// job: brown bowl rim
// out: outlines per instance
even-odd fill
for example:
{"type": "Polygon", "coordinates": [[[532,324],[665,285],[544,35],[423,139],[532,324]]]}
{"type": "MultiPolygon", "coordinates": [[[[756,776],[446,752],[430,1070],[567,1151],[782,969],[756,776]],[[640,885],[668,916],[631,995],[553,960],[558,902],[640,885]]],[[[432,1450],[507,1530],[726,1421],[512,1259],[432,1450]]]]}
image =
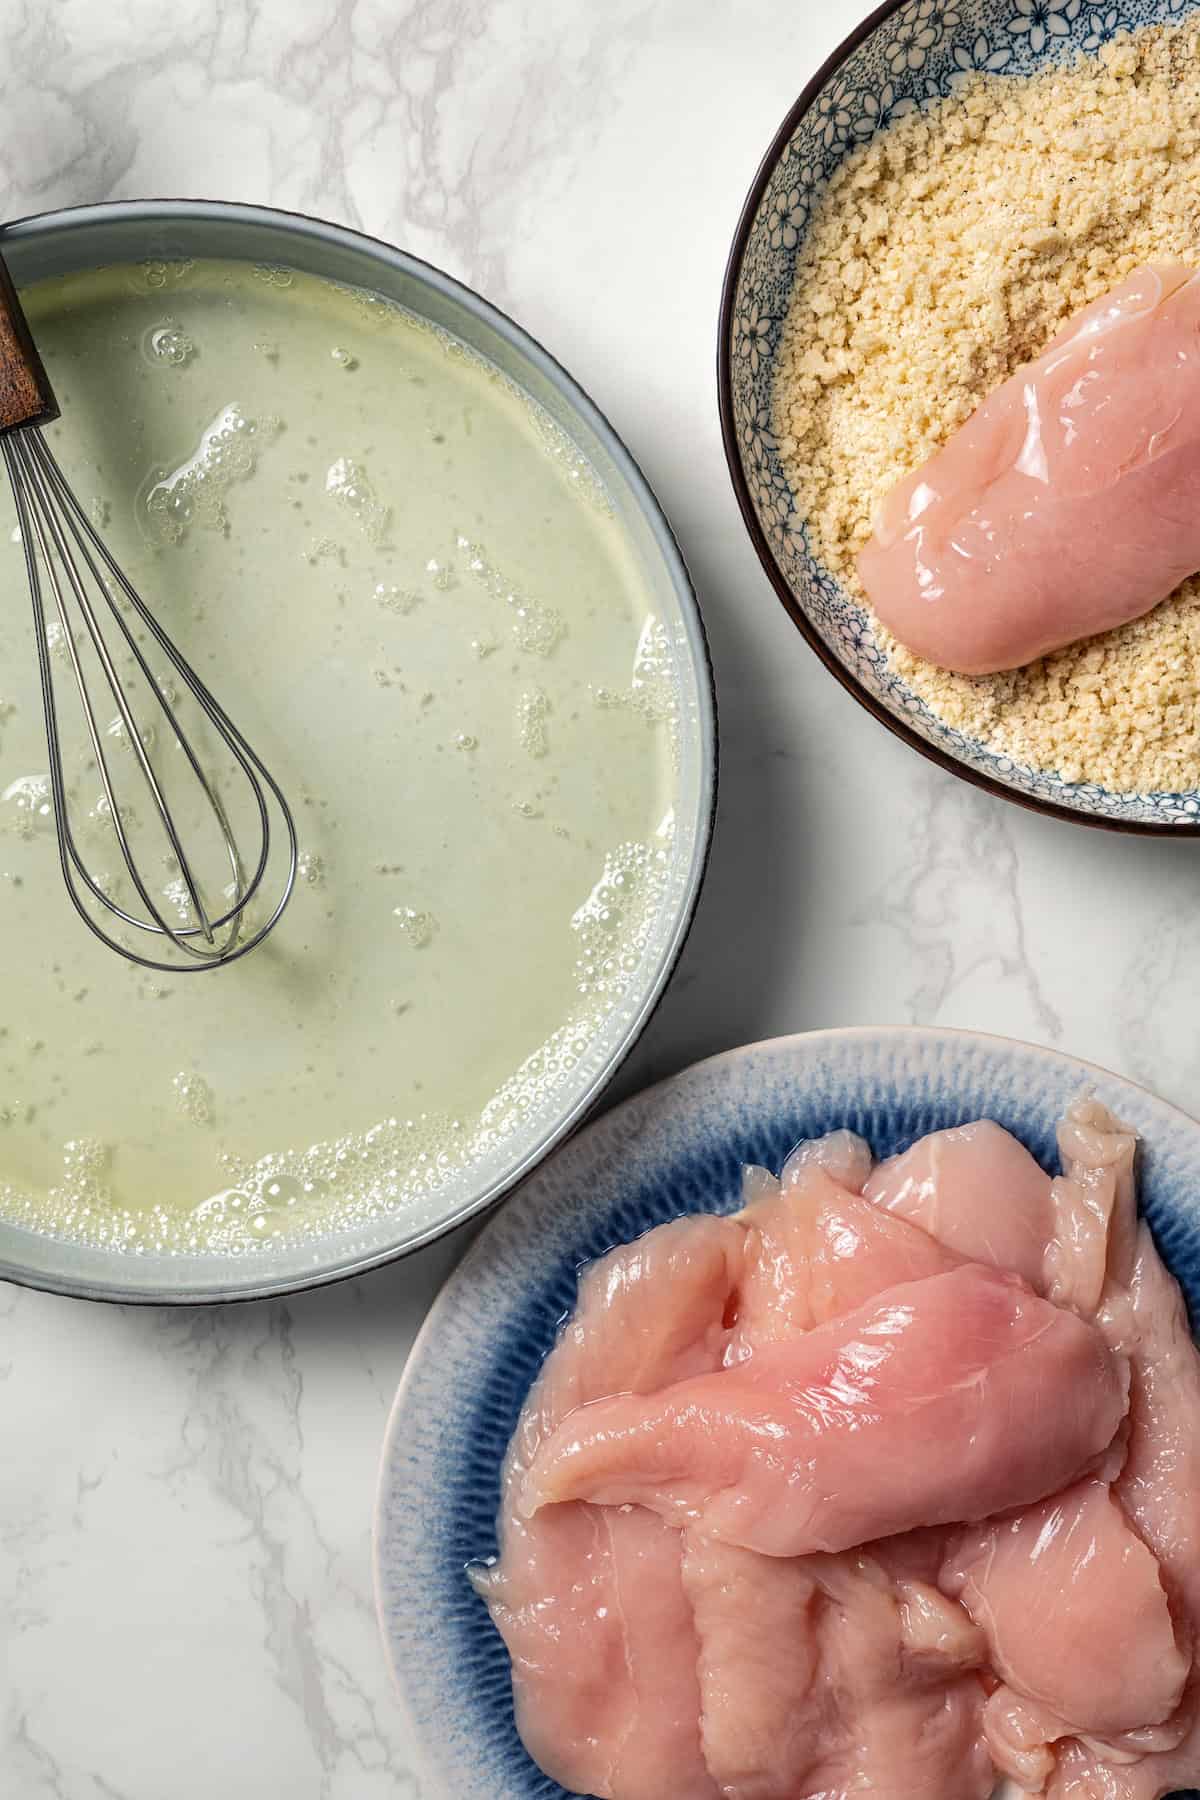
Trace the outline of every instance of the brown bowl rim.
{"type": "Polygon", "coordinates": [[[925,739],[872,695],[832,652],[813,625],[778,562],[755,511],[740,455],[733,411],[731,344],[737,285],[750,236],[769,180],[805,114],[810,110],[825,85],[877,28],[906,4],[906,0],[883,0],[826,58],[787,113],[760,161],[740,213],[724,273],[718,325],[717,372],[719,415],[725,458],[742,518],[757,555],[782,604],[806,642],[833,677],[869,713],[899,739],[934,764],[979,789],[1033,812],[1071,824],[1144,837],[1189,838],[1200,835],[1200,816],[1193,822],[1173,824],[1111,818],[1027,794],[969,765],[925,739]]]}

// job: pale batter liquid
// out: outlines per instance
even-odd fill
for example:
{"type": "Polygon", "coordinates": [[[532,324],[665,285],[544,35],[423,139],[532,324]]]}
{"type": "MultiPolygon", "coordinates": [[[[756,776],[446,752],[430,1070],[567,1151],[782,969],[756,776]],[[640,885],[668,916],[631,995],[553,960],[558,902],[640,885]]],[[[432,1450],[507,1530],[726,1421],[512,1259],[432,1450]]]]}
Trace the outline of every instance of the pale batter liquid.
{"type": "MultiPolygon", "coordinates": [[[[48,435],[67,473],[116,556],[286,789],[301,833],[301,876],[293,903],[268,943],[228,969],[178,978],[137,970],[91,940],[63,893],[44,782],[47,760],[23,566],[9,497],[0,502],[0,921],[4,966],[0,1024],[0,1212],[43,1231],[131,1248],[246,1250],[276,1237],[352,1224],[404,1206],[523,1128],[552,1100],[637,969],[661,898],[672,847],[677,693],[667,636],[601,486],[572,444],[518,391],[455,341],[376,299],[286,270],[203,262],[105,270],[41,282],[23,296],[64,416],[48,435]]],[[[98,821],[92,854],[113,861],[98,821]]],[[[60,664],[60,705],[72,703],[60,664]]]]}

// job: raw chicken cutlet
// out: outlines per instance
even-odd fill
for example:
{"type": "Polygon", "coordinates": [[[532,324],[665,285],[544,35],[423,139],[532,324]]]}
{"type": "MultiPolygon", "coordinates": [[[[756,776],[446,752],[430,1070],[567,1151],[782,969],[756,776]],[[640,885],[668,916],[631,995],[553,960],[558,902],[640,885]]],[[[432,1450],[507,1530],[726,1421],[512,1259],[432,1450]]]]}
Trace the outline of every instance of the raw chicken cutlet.
{"type": "MultiPolygon", "coordinates": [[[[779,1559],[725,1543],[696,1527],[684,1530],[683,1584],[693,1607],[700,1653],[701,1739],[708,1766],[726,1800],[768,1800],[776,1794],[834,1793],[863,1784],[893,1800],[952,1792],[960,1800],[985,1800],[992,1786],[992,1768],[980,1730],[984,1693],[977,1674],[983,1639],[966,1614],[935,1587],[941,1548],[932,1533],[894,1539],[883,1554],[779,1559]]],[[[891,1219],[860,1196],[872,1162],[863,1140],[843,1131],[799,1146],[777,1182],[764,1169],[745,1172],[745,1264],[725,1362],[744,1362],[782,1337],[837,1318],[895,1283],[957,1267],[960,1260],[902,1220],[891,1219]]]]}
{"type": "Polygon", "coordinates": [[[986,1800],[1000,1778],[1051,1800],[1152,1800],[1200,1778],[1200,1364],[1180,1294],[1136,1215],[1133,1136],[1093,1100],[1079,1101],[1059,1127],[1060,1175],[1052,1180],[1007,1131],[986,1120],[935,1133],[876,1167],[864,1141],[845,1131],[798,1146],[779,1176],[747,1169],[743,1210],[727,1218],[689,1217],[649,1233],[584,1272],[577,1309],[531,1391],[504,1468],[497,1563],[472,1575],[511,1651],[518,1728],[536,1762],[571,1790],[611,1800],[853,1800],[986,1800]]]}
{"type": "Polygon", "coordinates": [[[512,1656],[514,1697],[519,1730],[535,1761],[567,1788],[609,1800],[660,1800],[666,1777],[680,1800],[712,1800],[717,1791],[701,1758],[694,1627],[682,1587],[680,1536],[642,1509],[554,1508],[526,1521],[513,1503],[543,1440],[566,1415],[614,1388],[650,1393],[692,1374],[719,1366],[725,1343],[721,1320],[741,1272],[743,1232],[732,1222],[701,1215],[671,1224],[593,1264],[582,1282],[577,1309],[528,1398],[503,1471],[499,1563],[471,1571],[512,1656]]]}
{"type": "Polygon", "coordinates": [[[1200,567],[1200,277],[1182,264],[1144,266],[1068,323],[1043,353],[993,392],[941,450],[894,488],[879,507],[873,537],[857,559],[861,579],[877,615],[902,645],[940,667],[973,676],[1020,667],[1080,639],[1100,634],[1147,612],[1200,567]]]}
{"type": "Polygon", "coordinates": [[[839,1550],[925,1525],[980,1518],[1052,1494],[1092,1465],[1111,1443],[1126,1411],[1127,1373],[1095,1327],[1037,1297],[1015,1276],[968,1264],[959,1269],[897,1286],[843,1318],[763,1350],[743,1364],[673,1385],[650,1397],[614,1396],[573,1412],[541,1447],[524,1482],[520,1503],[526,1518],[552,1502],[582,1498],[608,1504],[641,1503],[681,1526],[695,1522],[723,1540],[777,1556],[839,1550]]]}

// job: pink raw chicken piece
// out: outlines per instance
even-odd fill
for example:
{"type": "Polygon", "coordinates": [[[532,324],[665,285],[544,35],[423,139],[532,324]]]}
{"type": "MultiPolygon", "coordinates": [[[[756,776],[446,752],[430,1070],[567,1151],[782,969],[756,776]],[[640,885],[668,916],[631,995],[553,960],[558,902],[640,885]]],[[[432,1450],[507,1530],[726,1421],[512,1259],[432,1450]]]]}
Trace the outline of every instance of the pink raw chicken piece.
{"type": "Polygon", "coordinates": [[[1133,1340],[1131,1361],[1130,1434],[1125,1465],[1116,1489],[1130,1520],[1160,1561],[1167,1580],[1200,1638],[1200,1354],[1191,1336],[1182,1292],[1162,1263],[1146,1224],[1139,1226],[1131,1287],[1133,1340]]]}
{"type": "MultiPolygon", "coordinates": [[[[809,1259],[820,1254],[820,1228],[813,1223],[822,1193],[830,1192],[859,1194],[872,1166],[871,1152],[863,1139],[845,1129],[803,1141],[790,1153],[778,1179],[762,1166],[752,1165],[743,1169],[743,1208],[737,1219],[746,1227],[745,1274],[739,1308],[739,1326],[725,1355],[728,1362],[748,1356],[750,1345],[793,1335],[819,1322],[811,1306],[809,1259]]],[[[849,1305],[839,1305],[825,1312],[846,1311],[849,1305]]]]}
{"type": "Polygon", "coordinates": [[[1063,1720],[1048,1709],[1026,1700],[1004,1683],[990,1694],[983,1711],[983,1732],[996,1772],[1010,1777],[1022,1793],[1040,1794],[1055,1769],[1057,1752],[1069,1729],[1063,1720]]]}
{"type": "Polygon", "coordinates": [[[725,1361],[734,1363],[772,1342],[784,1342],[844,1314],[899,1283],[909,1283],[957,1267],[962,1260],[901,1219],[891,1217],[831,1179],[824,1166],[810,1161],[792,1166],[789,1185],[757,1190],[759,1197],[739,1216],[746,1227],[746,1272],[741,1286],[737,1317],[725,1361]]]}
{"type": "Polygon", "coordinates": [[[820,1593],[804,1559],[769,1559],[693,1532],[684,1532],[683,1585],[693,1609],[699,1652],[701,1741],[706,1763],[724,1800],[773,1800],[802,1793],[799,1784],[812,1761],[814,1735],[824,1729],[834,1708],[831,1702],[819,1718],[809,1703],[817,1676],[816,1620],[820,1593]]]}
{"type": "Polygon", "coordinates": [[[858,566],[867,595],[883,624],[908,648],[938,665],[970,674],[1020,667],[1066,644],[1107,630],[1147,612],[1200,567],[1200,281],[1183,265],[1145,266],[1066,326],[1042,355],[993,392],[948,443],[886,497],[858,566]]]}
{"type": "MultiPolygon", "coordinates": [[[[1134,1526],[1158,1558],[1169,1593],[1196,1642],[1200,1637],[1200,1355],[1190,1334],[1182,1294],[1162,1263],[1146,1225],[1139,1227],[1128,1320],[1121,1321],[1119,1307],[1112,1310],[1132,1351],[1130,1430],[1126,1464],[1115,1490],[1134,1526]]],[[[1047,1791],[1051,1800],[1160,1800],[1160,1796],[1200,1784],[1200,1675],[1194,1675],[1172,1730],[1137,1734],[1116,1747],[1124,1758],[1141,1748],[1150,1752],[1137,1761],[1118,1761],[1101,1746],[1074,1745],[1064,1752],[1047,1791]]]]}
{"type": "Polygon", "coordinates": [[[1156,1559],[1132,1530],[1106,1484],[1090,1479],[1012,1518],[989,1523],[964,1534],[950,1551],[940,1582],[947,1593],[959,1598],[987,1637],[992,1666],[1009,1687],[1066,1723],[1059,1736],[1109,1736],[1167,1720],[1179,1704],[1191,1662],[1179,1645],[1156,1559]],[[1120,1620],[1121,1655],[1113,1655],[1113,1620],[1120,1620]]]}
{"type": "MultiPolygon", "coordinates": [[[[979,1663],[983,1639],[961,1608],[936,1590],[941,1543],[897,1538],[869,1563],[873,1578],[856,1607],[832,1605],[827,1592],[837,1564],[869,1566],[856,1552],[841,1558],[769,1558],[690,1531],[685,1533],[684,1584],[693,1604],[700,1647],[701,1731],[706,1761],[726,1800],[797,1800],[810,1793],[849,1793],[869,1773],[875,1791],[941,1800],[984,1800],[993,1783],[979,1727],[984,1694],[976,1678],[963,1673],[979,1663]],[[868,1665],[878,1670],[878,1692],[847,1680],[845,1670],[868,1665]]],[[[747,1171],[746,1270],[729,1358],[740,1359],[841,1314],[899,1282],[943,1272],[960,1261],[917,1229],[874,1208],[857,1193],[871,1166],[863,1141],[843,1132],[802,1144],[785,1165],[780,1183],[760,1169],[747,1171]]]]}
{"type": "MultiPolygon", "coordinates": [[[[1120,1574],[1125,1574],[1124,1601],[1130,1620],[1138,1621],[1138,1589],[1141,1582],[1141,1674],[1153,1676],[1156,1635],[1172,1685],[1166,1701],[1120,1675],[1121,1704],[1131,1695],[1134,1724],[1165,1719],[1175,1706],[1189,1664],[1177,1642],[1156,1562],[1129,1527],[1103,1481],[1083,1483],[1070,1494],[967,1536],[945,1574],[977,1618],[987,1605],[995,1667],[1008,1682],[991,1695],[985,1710],[985,1728],[996,1765],[1035,1792],[1054,1768],[1054,1743],[1077,1732],[1121,1736],[1127,1724],[1104,1720],[1104,1679],[1093,1675],[1087,1649],[1095,1647],[1102,1670],[1114,1671],[1102,1625],[1120,1574]],[[1028,1633],[1026,1621],[1038,1615],[1039,1631],[1028,1633]]],[[[1104,1302],[1120,1316],[1121,1288],[1130,1279],[1137,1226],[1132,1169],[1136,1140],[1097,1100],[1085,1099],[1072,1104],[1057,1133],[1063,1174],[1051,1186],[1049,1218],[1054,1233],[1046,1247],[1042,1288],[1052,1300],[1091,1317],[1104,1302]]],[[[1104,1473],[1118,1473],[1126,1451],[1123,1437],[1116,1442],[1104,1473]]]]}
{"type": "MultiPolygon", "coordinates": [[[[699,1648],[692,1608],[682,1585],[680,1533],[649,1511],[633,1506],[619,1509],[596,1509],[608,1533],[618,1614],[626,1655],[625,1679],[631,1692],[632,1713],[625,1734],[620,1737],[608,1789],[614,1800],[656,1800],[665,1793],[678,1794],[685,1800],[714,1800],[716,1790],[705,1765],[699,1732],[700,1700],[697,1666],[699,1648]]],[[[571,1579],[563,1569],[558,1580],[571,1579]]]]}
{"type": "Polygon", "coordinates": [[[503,1472],[499,1563],[472,1576],[510,1650],[518,1727],[532,1757],[567,1789],[618,1800],[658,1800],[666,1790],[686,1800],[716,1800],[701,1754],[694,1624],[681,1582],[679,1533],[648,1512],[570,1505],[524,1520],[515,1509],[516,1496],[542,1440],[576,1406],[615,1389],[641,1393],[717,1366],[724,1342],[723,1312],[740,1274],[744,1233],[733,1221],[702,1216],[678,1221],[610,1254],[584,1274],[577,1308],[526,1402],[503,1472]]]}
{"type": "MultiPolygon", "coordinates": [[[[1022,1793],[1062,1795],[1062,1780],[1098,1782],[1098,1786],[1077,1789],[1099,1800],[1146,1800],[1183,1784],[1169,1778],[1164,1788],[1157,1785],[1167,1767],[1163,1752],[1170,1752],[1179,1770],[1188,1769],[1187,1752],[1181,1747],[1192,1725],[1192,1705],[1186,1692],[1181,1706],[1165,1723],[1114,1735],[1112,1739],[1071,1738],[1069,1725],[1049,1709],[1024,1699],[1004,1684],[993,1692],[984,1708],[984,1733],[996,1769],[1010,1775],[1022,1793]]],[[[1190,1752],[1193,1775],[1196,1767],[1197,1745],[1190,1752]]]]}
{"type": "MultiPolygon", "coordinates": [[[[1190,1632],[1194,1650],[1200,1631],[1200,1356],[1192,1339],[1180,1290],[1163,1265],[1146,1225],[1138,1227],[1129,1299],[1111,1293],[1100,1315],[1113,1339],[1132,1352],[1128,1453],[1114,1490],[1136,1531],[1157,1558],[1180,1626],[1190,1632]]],[[[1122,1734],[1112,1742],[1074,1743],[1063,1748],[1047,1789],[1049,1800],[1150,1800],[1200,1783],[1200,1679],[1194,1674],[1177,1714],[1164,1725],[1122,1734]]]]}
{"type": "Polygon", "coordinates": [[[1051,1187],[1052,1232],[1046,1250],[1043,1290],[1050,1299],[1090,1317],[1098,1312],[1107,1292],[1128,1286],[1133,1270],[1137,1229],[1133,1168],[1137,1138],[1100,1103],[1089,1098],[1072,1104],[1057,1131],[1063,1173],[1051,1187]]]}
{"type": "Polygon", "coordinates": [[[818,1768],[805,1793],[813,1800],[850,1800],[864,1791],[883,1800],[984,1800],[993,1785],[993,1773],[978,1727],[983,1690],[970,1670],[978,1664],[983,1645],[962,1612],[925,1584],[898,1572],[907,1559],[908,1543],[897,1545],[892,1567],[887,1544],[862,1552],[809,1559],[827,1599],[823,1634],[825,1655],[841,1694],[843,1724],[850,1728],[838,1754],[818,1768]]]}
{"type": "Polygon", "coordinates": [[[1047,1800],[1163,1800],[1163,1796],[1194,1788],[1200,1776],[1200,1718],[1194,1717],[1189,1731],[1175,1749],[1151,1753],[1131,1761],[1115,1761],[1082,1743],[1069,1743],[1060,1754],[1056,1768],[1045,1791],[1047,1800]]]}
{"type": "Polygon", "coordinates": [[[716,1800],[699,1746],[699,1702],[692,1612],[681,1589],[679,1532],[642,1508],[608,1509],[575,1504],[506,1534],[504,1555],[498,1569],[474,1577],[510,1652],[517,1728],[536,1762],[569,1789],[617,1800],[657,1800],[668,1786],[689,1800],[716,1800]]]}
{"type": "Polygon", "coordinates": [[[815,1139],[803,1140],[791,1152],[782,1169],[779,1183],[785,1192],[809,1168],[815,1165],[825,1170],[832,1180],[853,1193],[861,1193],[873,1165],[872,1153],[865,1141],[855,1133],[842,1129],[815,1139]]]}
{"type": "Polygon", "coordinates": [[[706,1756],[726,1800],[842,1800],[865,1791],[880,1800],[986,1800],[994,1779],[978,1728],[983,1692],[972,1673],[982,1654],[982,1639],[959,1608],[916,1580],[894,1580],[876,1557],[862,1553],[777,1560],[688,1532],[685,1536],[684,1583],[693,1603],[701,1644],[701,1684],[706,1702],[702,1734],[706,1756]]]}
{"type": "Polygon", "coordinates": [[[535,1457],[519,1503],[528,1517],[547,1504],[581,1498],[611,1503],[637,1502],[724,1540],[776,1556],[839,1550],[924,1525],[973,1520],[1045,1497],[1079,1476],[1110,1443],[1125,1413],[1126,1372],[1093,1327],[1031,1294],[1018,1280],[974,1265],[896,1288],[860,1309],[789,1344],[769,1347],[745,1362],[646,1398],[623,1396],[597,1401],[564,1421],[535,1457]]]}
{"type": "Polygon", "coordinates": [[[863,1192],[876,1206],[918,1227],[963,1258],[1016,1273],[1040,1290],[1046,1243],[1052,1227],[1051,1181],[1027,1150],[1012,1135],[991,1121],[984,1120],[923,1136],[904,1153],[880,1163],[868,1179],[863,1192]]]}

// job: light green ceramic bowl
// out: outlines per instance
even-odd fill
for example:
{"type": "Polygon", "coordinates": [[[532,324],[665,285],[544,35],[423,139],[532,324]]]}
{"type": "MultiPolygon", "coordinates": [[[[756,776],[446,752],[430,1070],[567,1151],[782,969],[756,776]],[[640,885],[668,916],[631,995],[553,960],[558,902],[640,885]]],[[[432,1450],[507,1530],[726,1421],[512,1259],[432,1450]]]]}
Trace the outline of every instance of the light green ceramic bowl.
{"type": "MultiPolygon", "coordinates": [[[[159,1303],[211,1302],[284,1293],[356,1273],[413,1250],[488,1207],[520,1181],[590,1110],[645,1025],[675,966],[695,908],[709,847],[716,785],[716,727],[711,672],[695,596],[675,539],[645,479],[619,437],[585,393],[538,343],[475,293],[398,249],[324,222],[262,208],[200,201],[149,201],[111,204],[41,215],[9,226],[0,235],[0,246],[19,287],[49,276],[119,263],[212,257],[275,264],[376,292],[456,335],[529,393],[571,437],[600,474],[673,646],[681,701],[679,786],[672,870],[646,952],[626,995],[554,1097],[552,1108],[495,1154],[428,1198],[360,1229],[266,1247],[247,1256],[129,1254],[71,1244],[0,1221],[0,1278],[94,1299],[159,1303]]],[[[4,957],[21,957],[20,943],[4,942],[4,957]]],[[[64,930],[74,929],[64,895],[64,930]]]]}

